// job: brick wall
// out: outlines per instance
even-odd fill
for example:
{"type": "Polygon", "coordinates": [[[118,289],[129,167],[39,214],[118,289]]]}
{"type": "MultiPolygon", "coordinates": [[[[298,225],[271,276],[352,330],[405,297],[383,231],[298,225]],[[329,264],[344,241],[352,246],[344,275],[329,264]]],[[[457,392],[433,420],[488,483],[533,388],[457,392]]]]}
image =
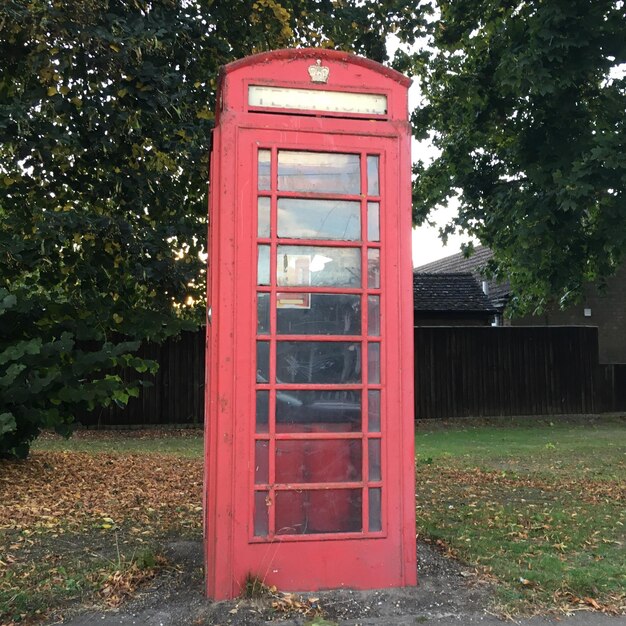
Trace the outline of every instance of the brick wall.
{"type": "Polygon", "coordinates": [[[584,298],[580,303],[561,311],[551,311],[540,316],[530,316],[511,320],[511,325],[520,326],[553,325],[567,325],[596,326],[598,330],[600,363],[626,364],[626,264],[624,264],[613,277],[608,280],[606,289],[601,291],[591,285],[585,289],[584,298]],[[585,308],[591,309],[591,316],[585,316],[584,312],[585,308]]]}

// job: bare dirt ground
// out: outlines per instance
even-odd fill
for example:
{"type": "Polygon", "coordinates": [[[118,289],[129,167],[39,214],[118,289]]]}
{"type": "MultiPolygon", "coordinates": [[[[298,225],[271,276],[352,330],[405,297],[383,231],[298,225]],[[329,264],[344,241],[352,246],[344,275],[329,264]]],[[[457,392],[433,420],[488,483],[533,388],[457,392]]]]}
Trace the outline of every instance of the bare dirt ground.
{"type": "MultiPolygon", "coordinates": [[[[166,545],[165,553],[170,566],[131,601],[114,611],[89,610],[76,615],[67,615],[65,621],[48,623],[72,626],[148,626],[210,625],[215,626],[377,626],[413,626],[421,624],[436,626],[475,624],[489,626],[506,623],[485,611],[491,592],[489,585],[478,580],[472,571],[453,560],[445,557],[428,544],[419,543],[419,584],[417,588],[380,590],[363,592],[345,589],[286,597],[285,601],[277,604],[293,610],[277,610],[276,603],[281,594],[223,602],[210,602],[203,597],[202,546],[198,541],[174,541],[166,545]]],[[[534,618],[517,622],[531,626],[558,624],[565,626],[626,626],[626,619],[585,612],[568,617],[548,618],[534,618]]]]}

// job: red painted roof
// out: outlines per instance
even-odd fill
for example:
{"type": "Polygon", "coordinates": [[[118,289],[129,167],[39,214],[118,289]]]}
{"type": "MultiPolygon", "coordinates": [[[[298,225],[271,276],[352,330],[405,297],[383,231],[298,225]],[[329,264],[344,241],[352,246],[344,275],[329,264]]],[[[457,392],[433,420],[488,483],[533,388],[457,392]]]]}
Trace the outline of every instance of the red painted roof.
{"type": "Polygon", "coordinates": [[[247,66],[258,65],[275,61],[311,58],[315,59],[330,60],[362,66],[393,80],[405,87],[409,87],[413,83],[411,79],[393,69],[372,60],[343,51],[320,48],[295,48],[291,49],[283,49],[260,53],[242,58],[226,65],[221,68],[222,73],[227,74],[247,66]]]}

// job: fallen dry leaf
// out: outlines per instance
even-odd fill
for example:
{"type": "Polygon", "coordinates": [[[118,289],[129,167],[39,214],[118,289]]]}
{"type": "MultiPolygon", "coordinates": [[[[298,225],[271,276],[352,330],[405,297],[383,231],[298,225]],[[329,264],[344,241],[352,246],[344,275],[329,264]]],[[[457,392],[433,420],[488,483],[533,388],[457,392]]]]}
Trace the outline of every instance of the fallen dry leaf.
{"type": "Polygon", "coordinates": [[[202,483],[202,460],[181,459],[173,456],[102,454],[93,455],[73,452],[45,452],[35,451],[28,460],[16,462],[0,461],[0,500],[4,505],[0,509],[0,529],[14,529],[26,534],[52,531],[56,529],[76,529],[86,525],[96,525],[106,531],[122,523],[132,522],[132,528],[141,534],[155,527],[161,531],[168,526],[180,525],[197,528],[201,523],[202,483]]]}

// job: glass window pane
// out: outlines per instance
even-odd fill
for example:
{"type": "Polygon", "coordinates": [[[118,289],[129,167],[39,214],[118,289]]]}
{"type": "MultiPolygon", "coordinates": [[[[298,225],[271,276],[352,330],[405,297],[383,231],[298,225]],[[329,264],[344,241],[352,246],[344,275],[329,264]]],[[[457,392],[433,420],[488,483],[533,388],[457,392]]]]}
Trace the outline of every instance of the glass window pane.
{"type": "Polygon", "coordinates": [[[368,195],[373,196],[379,196],[379,156],[367,156],[367,169],[368,191],[368,195]]]}
{"type": "Polygon", "coordinates": [[[270,285],[270,246],[266,245],[260,245],[258,248],[258,256],[257,267],[258,285],[270,285]]]}
{"type": "Polygon", "coordinates": [[[368,382],[372,384],[380,384],[380,343],[368,343],[368,382]]]}
{"type": "Polygon", "coordinates": [[[280,198],[278,202],[278,236],[286,238],[317,239],[359,240],[361,236],[360,202],[352,201],[300,199],[291,198],[280,198]]]}
{"type": "Polygon", "coordinates": [[[328,112],[340,112],[348,114],[365,114],[384,115],[387,111],[387,96],[382,94],[361,93],[315,89],[307,89],[271,86],[252,85],[248,86],[248,104],[252,107],[280,108],[328,112]]]}
{"type": "Polygon", "coordinates": [[[265,491],[256,491],[254,495],[254,536],[267,536],[269,533],[269,516],[267,503],[269,496],[269,492],[265,491]]]}
{"type": "Polygon", "coordinates": [[[314,390],[310,391],[290,390],[277,390],[276,395],[276,432],[352,432],[361,430],[361,392],[357,390],[314,390]]]}
{"type": "Polygon", "coordinates": [[[265,335],[269,334],[270,324],[270,293],[257,293],[257,334],[261,335],[265,335]]]}
{"type": "Polygon", "coordinates": [[[362,489],[342,489],[338,490],[312,490],[308,492],[309,509],[307,517],[307,533],[342,532],[362,532],[362,489]]]}
{"type": "Polygon", "coordinates": [[[270,170],[271,152],[270,150],[258,150],[258,190],[270,190],[271,188],[270,170]]]}
{"type": "Polygon", "coordinates": [[[289,341],[276,343],[276,383],[313,383],[332,384],[339,383],[359,383],[361,379],[361,357],[360,343],[340,342],[289,341]]]}
{"type": "Polygon", "coordinates": [[[305,454],[304,441],[283,441],[277,440],[275,443],[275,483],[302,483],[306,482],[305,454]]]}
{"type": "Polygon", "coordinates": [[[381,488],[369,488],[369,531],[373,532],[382,531],[381,492],[381,488]]]}
{"type": "Polygon", "coordinates": [[[380,336],[380,300],[379,296],[368,296],[368,336],[380,336]]]}
{"type": "Polygon", "coordinates": [[[269,382],[269,342],[265,341],[257,341],[257,364],[256,383],[265,383],[269,382]]]}
{"type": "Polygon", "coordinates": [[[381,481],[381,439],[370,439],[368,443],[369,481],[381,481]]]}
{"type": "Polygon", "coordinates": [[[370,248],[368,251],[368,287],[377,289],[380,288],[380,249],[370,248]]]}
{"type": "Polygon", "coordinates": [[[380,390],[368,390],[368,428],[369,432],[380,432],[381,426],[381,419],[380,410],[381,406],[380,401],[380,390]]]}
{"type": "Polygon", "coordinates": [[[270,238],[270,197],[258,197],[258,238],[270,238]]]}
{"type": "Polygon", "coordinates": [[[276,534],[308,534],[342,532],[362,532],[362,493],[361,489],[325,489],[321,490],[291,491],[276,491],[276,534]]]}
{"type": "Polygon", "coordinates": [[[307,492],[301,490],[275,491],[275,524],[276,534],[303,534],[307,532],[307,514],[309,505],[307,492]]]}
{"type": "Polygon", "coordinates": [[[360,287],[361,277],[361,257],[359,248],[318,247],[308,246],[278,246],[277,255],[277,281],[279,286],[321,286],[344,287],[360,287]]]}
{"type": "Polygon", "coordinates": [[[287,151],[280,150],[278,154],[278,190],[283,191],[348,194],[355,195],[360,194],[360,155],[287,151]]]}
{"type": "Polygon", "coordinates": [[[340,440],[277,440],[275,465],[276,475],[276,483],[312,483],[335,482],[357,482],[361,480],[362,474],[362,440],[338,439],[340,440]]]}
{"type": "Polygon", "coordinates": [[[305,293],[277,293],[277,334],[338,335],[361,335],[361,297],[356,295],[305,293]]]}
{"type": "Polygon", "coordinates": [[[380,234],[379,221],[380,207],[379,203],[369,202],[368,205],[368,241],[380,241],[380,234]]]}
{"type": "Polygon", "coordinates": [[[255,441],[255,484],[265,484],[269,483],[269,442],[265,440],[255,441]]]}
{"type": "Polygon", "coordinates": [[[268,427],[269,415],[269,391],[265,390],[260,390],[256,392],[256,433],[267,433],[269,429],[268,427]]]}

